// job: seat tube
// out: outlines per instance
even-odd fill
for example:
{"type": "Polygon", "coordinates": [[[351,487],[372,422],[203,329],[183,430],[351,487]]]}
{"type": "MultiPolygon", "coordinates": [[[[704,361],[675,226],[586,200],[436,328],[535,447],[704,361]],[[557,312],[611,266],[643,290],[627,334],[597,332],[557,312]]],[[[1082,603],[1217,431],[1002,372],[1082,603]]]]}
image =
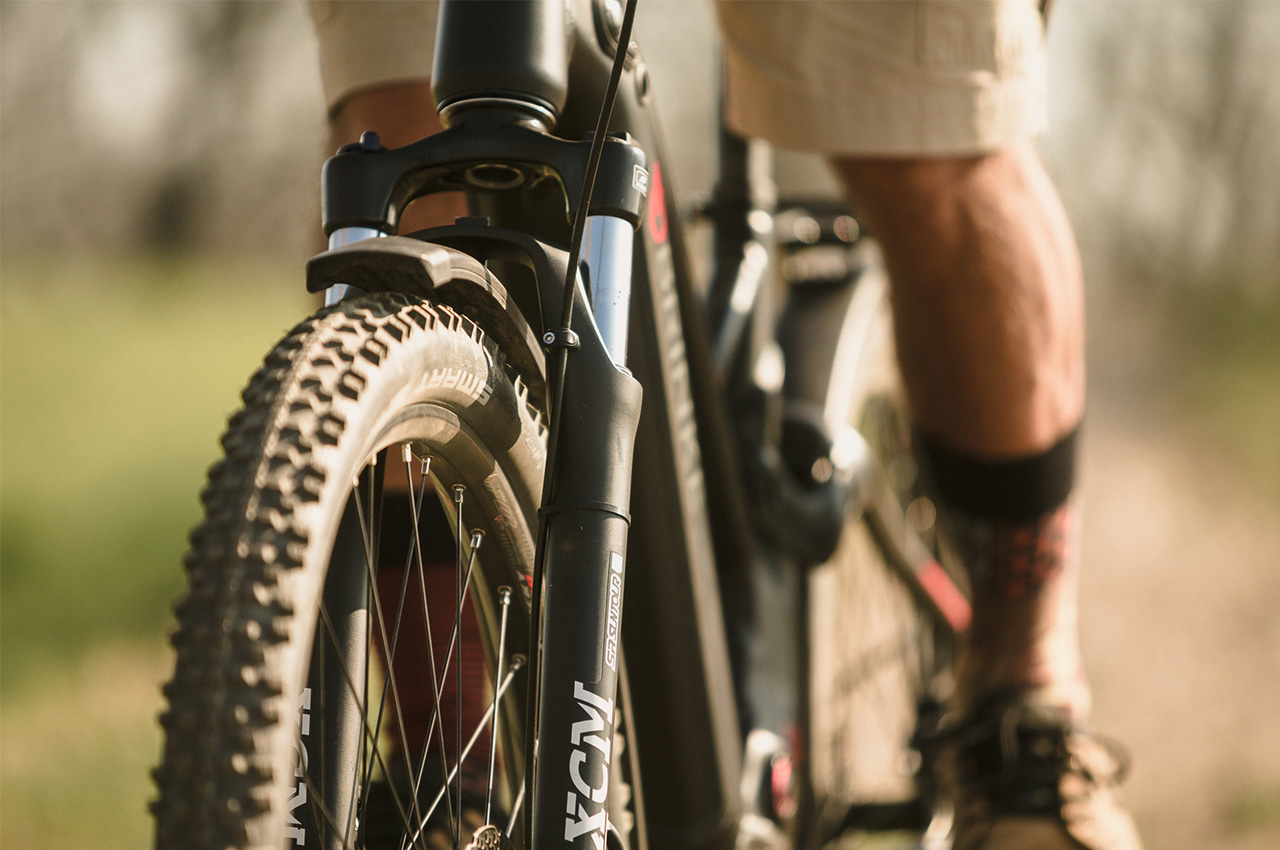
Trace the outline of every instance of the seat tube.
{"type": "Polygon", "coordinates": [[[625,367],[628,336],[632,275],[632,261],[635,230],[629,222],[622,218],[609,215],[595,215],[588,218],[585,242],[585,254],[591,305],[596,324],[612,362],[619,367],[625,367]]]}

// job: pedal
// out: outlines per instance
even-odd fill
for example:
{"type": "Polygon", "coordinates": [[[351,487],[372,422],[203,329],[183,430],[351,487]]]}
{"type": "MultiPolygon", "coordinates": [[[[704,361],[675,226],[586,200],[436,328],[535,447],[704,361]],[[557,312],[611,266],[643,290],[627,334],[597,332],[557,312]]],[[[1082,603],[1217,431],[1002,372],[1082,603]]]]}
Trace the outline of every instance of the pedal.
{"type": "Polygon", "coordinates": [[[748,734],[744,757],[740,791],[742,799],[743,814],[740,820],[735,850],[783,850],[790,847],[787,824],[797,811],[791,772],[790,754],[786,741],[779,735],[764,729],[755,729],[748,734]]]}

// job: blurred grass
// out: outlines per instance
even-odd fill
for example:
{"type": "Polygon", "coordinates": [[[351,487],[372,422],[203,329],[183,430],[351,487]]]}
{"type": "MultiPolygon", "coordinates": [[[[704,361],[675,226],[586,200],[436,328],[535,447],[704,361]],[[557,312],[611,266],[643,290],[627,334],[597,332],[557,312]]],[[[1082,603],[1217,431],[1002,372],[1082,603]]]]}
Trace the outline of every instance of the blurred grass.
{"type": "Polygon", "coordinates": [[[1252,784],[1236,791],[1231,795],[1222,812],[1222,818],[1229,832],[1236,834],[1244,834],[1263,830],[1269,827],[1273,829],[1280,823],[1280,782],[1252,784]]]}
{"type": "MultiPolygon", "coordinates": [[[[239,389],[275,339],[310,309],[298,265],[201,259],[65,260],[3,257],[0,261],[0,791],[4,804],[0,846],[48,849],[145,847],[151,833],[144,806],[151,793],[147,772],[158,756],[159,685],[170,663],[162,638],[170,623],[170,603],[181,590],[185,535],[199,515],[197,496],[226,417],[237,405],[239,389]]],[[[1171,340],[1170,387],[1187,426],[1245,476],[1250,486],[1280,503],[1280,444],[1273,439],[1280,409],[1280,307],[1206,296],[1167,300],[1159,307],[1171,340]]],[[[1273,787],[1235,799],[1222,818],[1234,829],[1247,831],[1274,818],[1273,787]]]]}
{"type": "Polygon", "coordinates": [[[151,794],[147,771],[158,756],[159,684],[170,662],[162,639],[170,624],[170,605],[184,586],[180,562],[187,532],[199,516],[198,494],[226,418],[238,405],[238,391],[272,343],[311,307],[301,285],[301,267],[272,262],[175,259],[74,260],[3,257],[0,261],[0,790],[4,806],[0,845],[31,848],[144,847],[151,839],[144,803],[151,794]]]}
{"type": "Polygon", "coordinates": [[[4,803],[4,817],[0,824],[0,845],[41,850],[124,850],[150,846],[152,832],[145,805],[152,795],[148,771],[157,761],[161,736],[155,720],[159,701],[158,683],[168,671],[169,658],[158,639],[151,643],[127,644],[115,643],[70,669],[56,668],[6,701],[0,731],[0,790],[4,803]]]}
{"type": "Polygon", "coordinates": [[[236,407],[238,390],[272,342],[307,309],[298,271],[267,264],[164,260],[49,262],[5,259],[0,266],[0,393],[0,642],[4,656],[0,684],[6,699],[49,666],[66,666],[106,639],[152,637],[167,627],[169,604],[181,588],[180,559],[188,529],[198,516],[197,496],[205,470],[217,453],[216,439],[228,414],[236,407]]]}
{"type": "Polygon", "coordinates": [[[1173,387],[1184,423],[1238,472],[1243,484],[1275,506],[1280,507],[1280,442],[1275,438],[1280,429],[1280,298],[1262,301],[1239,295],[1245,287],[1224,285],[1210,290],[1181,294],[1167,300],[1161,309],[1166,309],[1179,340],[1171,352],[1175,360],[1173,387]]]}

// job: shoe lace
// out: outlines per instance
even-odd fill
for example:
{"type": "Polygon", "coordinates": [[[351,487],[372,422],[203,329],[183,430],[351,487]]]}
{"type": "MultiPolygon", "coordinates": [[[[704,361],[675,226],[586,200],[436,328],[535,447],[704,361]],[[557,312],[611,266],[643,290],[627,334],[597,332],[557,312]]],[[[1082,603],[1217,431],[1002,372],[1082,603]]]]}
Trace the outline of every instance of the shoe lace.
{"type": "Polygon", "coordinates": [[[940,742],[955,753],[956,783],[997,809],[1021,813],[1052,812],[1061,807],[1061,779],[1071,773],[1092,788],[1119,785],[1127,776],[1133,762],[1127,749],[1119,741],[1074,723],[1056,713],[1014,702],[984,706],[967,717],[942,724],[937,733],[940,742]]]}

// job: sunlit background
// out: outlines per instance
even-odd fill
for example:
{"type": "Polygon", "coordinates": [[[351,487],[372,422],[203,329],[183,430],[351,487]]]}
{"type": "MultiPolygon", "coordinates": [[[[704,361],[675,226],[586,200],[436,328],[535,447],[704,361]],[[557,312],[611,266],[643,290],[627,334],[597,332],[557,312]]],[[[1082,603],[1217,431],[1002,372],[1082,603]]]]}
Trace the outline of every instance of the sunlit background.
{"type": "MultiPolygon", "coordinates": [[[[147,770],[158,756],[159,683],[167,673],[169,604],[181,589],[185,533],[198,516],[197,492],[241,385],[273,340],[308,310],[299,265],[319,243],[317,175],[324,122],[313,41],[302,2],[0,0],[0,831],[0,844],[17,848],[135,848],[149,843],[147,770]]],[[[1076,222],[1090,272],[1092,385],[1085,469],[1087,507],[1084,641],[1096,690],[1096,724],[1126,741],[1136,756],[1128,794],[1151,848],[1274,848],[1280,845],[1280,107],[1280,2],[1059,0],[1050,30],[1053,126],[1042,146],[1076,222]]],[[[710,9],[704,3],[643,0],[638,26],[673,145],[675,178],[690,205],[709,191],[715,74],[710,9]]]]}

